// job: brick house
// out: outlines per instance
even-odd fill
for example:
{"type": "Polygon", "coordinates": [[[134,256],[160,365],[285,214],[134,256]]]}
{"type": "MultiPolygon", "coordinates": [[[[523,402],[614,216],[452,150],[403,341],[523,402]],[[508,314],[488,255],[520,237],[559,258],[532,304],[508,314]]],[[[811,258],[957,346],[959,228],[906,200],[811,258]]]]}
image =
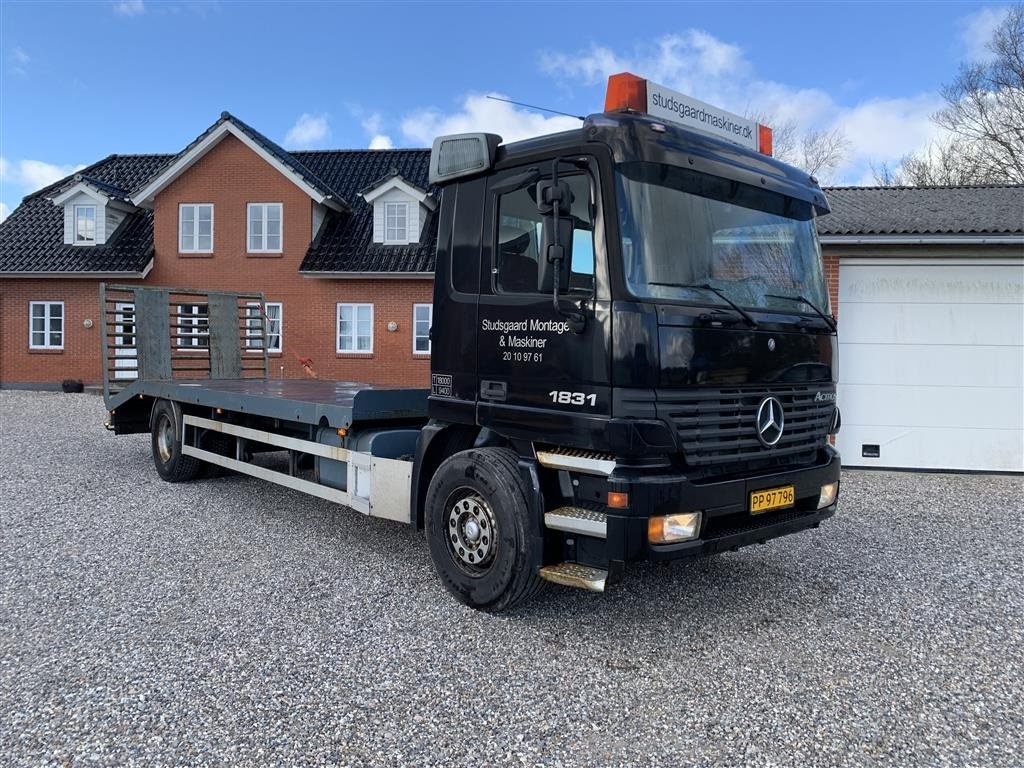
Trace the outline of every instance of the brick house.
{"type": "Polygon", "coordinates": [[[427,183],[429,150],[356,150],[287,152],[238,119],[226,113],[177,155],[112,155],[26,198],[0,227],[0,385],[50,387],[68,377],[93,384],[102,380],[98,284],[102,281],[264,293],[271,322],[269,345],[272,375],[290,378],[304,376],[299,358],[311,359],[317,376],[389,384],[424,384],[428,381],[436,200],[427,183]]]}
{"type": "MultiPolygon", "coordinates": [[[[319,377],[422,386],[428,382],[436,200],[427,183],[429,152],[424,149],[287,152],[227,112],[178,155],[114,155],[27,197],[0,227],[0,386],[53,386],[68,377],[94,383],[101,380],[98,282],[144,282],[152,285],[265,293],[272,322],[271,374],[288,378],[304,376],[299,358],[310,358],[319,377]]],[[[832,214],[818,220],[832,309],[840,319],[840,402],[845,420],[838,442],[846,465],[1024,471],[1024,187],[993,186],[940,188],[828,188],[832,214]]]]}

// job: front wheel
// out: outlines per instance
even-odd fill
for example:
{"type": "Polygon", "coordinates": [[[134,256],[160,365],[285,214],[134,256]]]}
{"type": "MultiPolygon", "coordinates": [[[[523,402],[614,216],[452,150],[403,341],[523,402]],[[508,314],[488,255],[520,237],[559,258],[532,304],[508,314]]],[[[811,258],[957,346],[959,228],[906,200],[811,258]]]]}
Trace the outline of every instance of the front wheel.
{"type": "Polygon", "coordinates": [[[534,571],[534,565],[540,562],[542,541],[533,535],[529,514],[529,489],[518,469],[516,453],[500,448],[482,448],[460,452],[448,458],[441,464],[430,483],[425,504],[427,537],[433,562],[444,585],[460,602],[480,610],[496,612],[512,607],[535,594],[545,583],[534,571]]]}
{"type": "Polygon", "coordinates": [[[170,482],[184,482],[194,479],[202,469],[202,462],[192,456],[187,456],[182,453],[183,425],[179,411],[169,401],[159,400],[154,405],[151,420],[151,441],[154,463],[158,473],[163,480],[170,482]]]}

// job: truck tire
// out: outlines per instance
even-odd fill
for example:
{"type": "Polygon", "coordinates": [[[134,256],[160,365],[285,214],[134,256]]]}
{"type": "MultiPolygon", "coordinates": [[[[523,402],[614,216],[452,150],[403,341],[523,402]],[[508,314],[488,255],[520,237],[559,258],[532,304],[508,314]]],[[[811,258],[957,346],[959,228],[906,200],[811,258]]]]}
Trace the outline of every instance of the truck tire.
{"type": "Polygon", "coordinates": [[[515,452],[504,448],[481,448],[460,452],[443,461],[429,484],[425,506],[427,536],[433,563],[445,587],[459,601],[478,610],[497,612],[507,609],[534,595],[545,583],[534,571],[534,564],[540,561],[542,544],[532,535],[529,517],[529,489],[521,477],[515,452]]]}
{"type": "Polygon", "coordinates": [[[202,462],[194,457],[182,455],[182,447],[183,425],[178,410],[169,401],[161,400],[154,404],[151,422],[152,426],[151,435],[152,453],[157,472],[163,480],[170,482],[184,482],[194,479],[203,469],[202,462]]]}

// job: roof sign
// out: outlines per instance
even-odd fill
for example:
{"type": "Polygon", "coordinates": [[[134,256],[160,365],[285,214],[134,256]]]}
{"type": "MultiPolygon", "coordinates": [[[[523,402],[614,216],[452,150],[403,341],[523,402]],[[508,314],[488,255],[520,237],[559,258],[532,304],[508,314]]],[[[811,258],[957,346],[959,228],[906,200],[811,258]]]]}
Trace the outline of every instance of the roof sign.
{"type": "Polygon", "coordinates": [[[609,77],[605,108],[606,112],[633,110],[732,142],[767,155],[772,155],[772,132],[771,128],[644,79],[630,73],[619,73],[609,77]]]}

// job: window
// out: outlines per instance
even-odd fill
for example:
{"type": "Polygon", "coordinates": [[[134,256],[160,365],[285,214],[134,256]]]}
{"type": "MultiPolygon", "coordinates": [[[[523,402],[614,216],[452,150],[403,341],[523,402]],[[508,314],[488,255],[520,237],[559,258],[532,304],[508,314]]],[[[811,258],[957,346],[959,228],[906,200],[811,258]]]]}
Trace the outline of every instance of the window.
{"type": "MultiPolygon", "coordinates": [[[[538,293],[538,260],[542,244],[543,216],[538,212],[531,185],[499,196],[497,246],[495,250],[495,288],[502,293],[538,293]]],[[[569,293],[592,293],[594,280],[594,260],[592,204],[590,183],[588,175],[579,174],[561,178],[568,183],[573,195],[570,217],[574,220],[573,245],[569,282],[569,293]]]]}
{"type": "Polygon", "coordinates": [[[30,305],[30,349],[49,349],[58,350],[63,349],[64,307],[63,302],[44,302],[32,301],[30,305]]]}
{"type": "Polygon", "coordinates": [[[248,208],[248,252],[253,253],[267,252],[272,253],[280,253],[282,249],[282,203],[249,203],[248,208]]]}
{"type": "Polygon", "coordinates": [[[385,202],[385,233],[384,242],[394,244],[405,244],[409,243],[408,232],[408,202],[385,202]]]}
{"type": "Polygon", "coordinates": [[[280,353],[282,349],[282,334],[283,312],[282,303],[269,302],[263,303],[262,310],[258,303],[251,302],[247,304],[246,333],[246,347],[253,351],[260,351],[263,347],[263,336],[267,342],[267,351],[271,353],[280,353]]]}
{"type": "Polygon", "coordinates": [[[213,253],[213,204],[179,204],[179,253],[213,253]]]}
{"type": "Polygon", "coordinates": [[[373,353],[373,304],[354,304],[338,303],[337,308],[337,353],[373,353]]]}
{"type": "Polygon", "coordinates": [[[187,304],[178,306],[177,331],[176,343],[178,347],[187,348],[209,348],[208,304],[187,304]]]}
{"type": "Polygon", "coordinates": [[[413,353],[429,355],[431,351],[431,344],[430,333],[432,321],[432,304],[413,304],[413,353]]]}
{"type": "Polygon", "coordinates": [[[91,245],[96,243],[96,217],[97,207],[94,205],[75,205],[73,210],[74,218],[74,244],[79,245],[91,245]]]}

